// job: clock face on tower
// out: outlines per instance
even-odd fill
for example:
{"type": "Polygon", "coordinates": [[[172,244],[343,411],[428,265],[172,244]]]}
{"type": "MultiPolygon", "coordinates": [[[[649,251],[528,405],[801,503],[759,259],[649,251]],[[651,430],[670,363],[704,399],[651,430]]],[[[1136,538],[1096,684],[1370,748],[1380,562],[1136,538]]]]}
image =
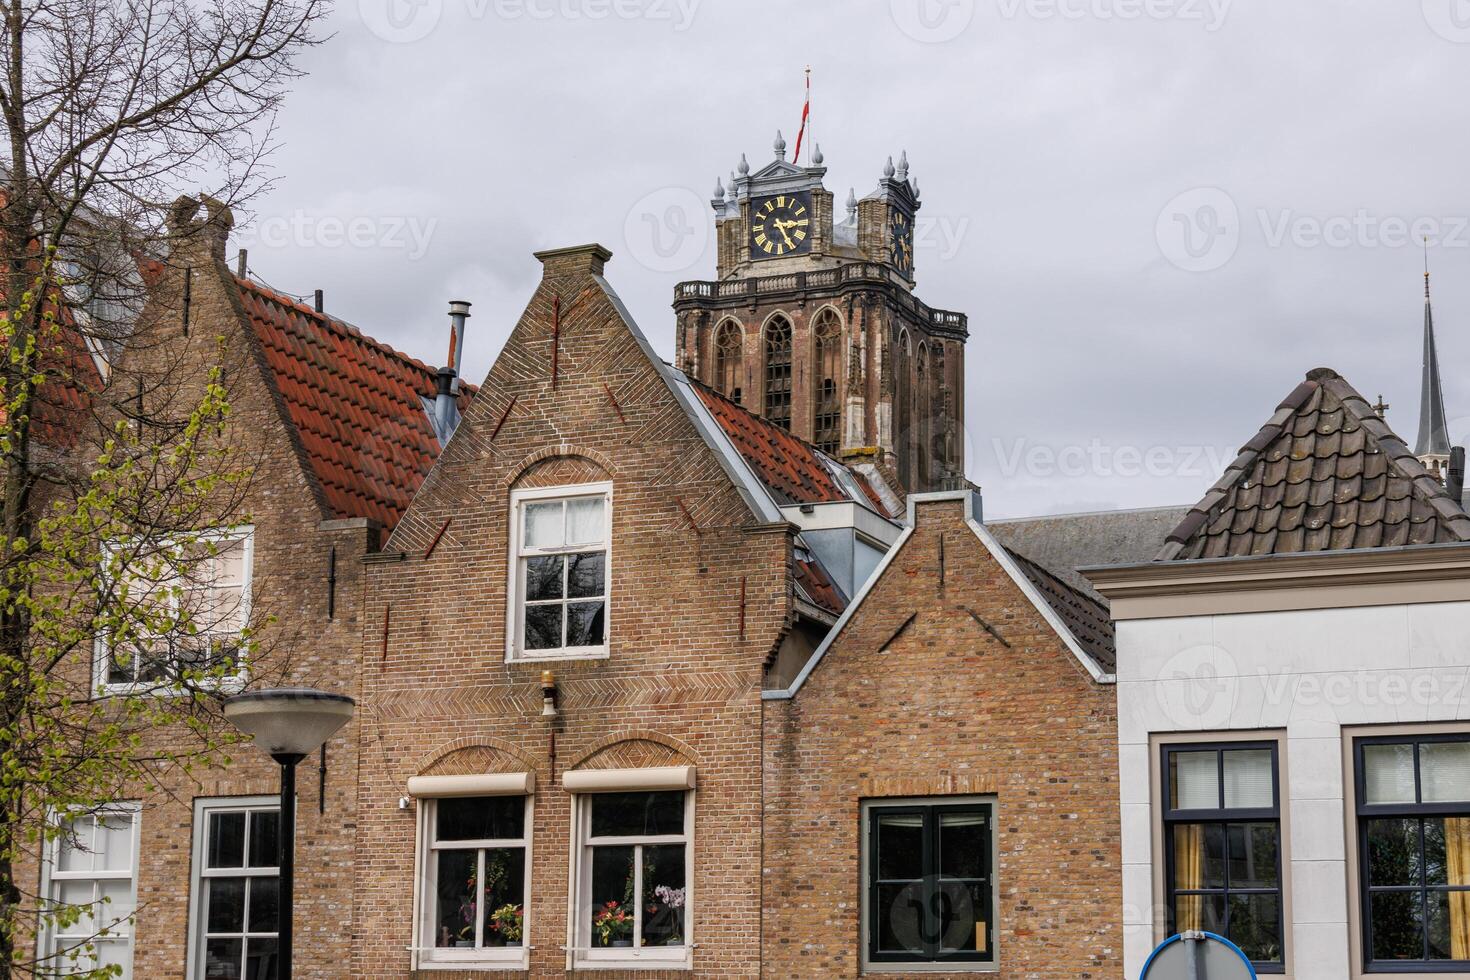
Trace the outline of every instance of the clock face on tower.
{"type": "Polygon", "coordinates": [[[750,250],[753,260],[809,253],[811,248],[811,195],[805,192],[784,194],[755,199],[751,206],[750,250]]]}
{"type": "Polygon", "coordinates": [[[894,211],[890,225],[890,241],[889,246],[890,260],[897,269],[906,276],[911,276],[913,269],[913,240],[914,231],[911,217],[901,211],[894,211]]]}

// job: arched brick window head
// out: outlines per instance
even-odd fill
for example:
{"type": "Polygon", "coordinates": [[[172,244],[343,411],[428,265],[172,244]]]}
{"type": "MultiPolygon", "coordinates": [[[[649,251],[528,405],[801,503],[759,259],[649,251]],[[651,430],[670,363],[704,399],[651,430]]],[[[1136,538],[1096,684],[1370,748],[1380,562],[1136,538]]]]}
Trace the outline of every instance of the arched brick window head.
{"type": "Polygon", "coordinates": [[[792,373],[792,326],[787,318],[778,315],[770,321],[766,328],[764,338],[765,368],[764,415],[769,422],[789,431],[791,419],[792,373]]]}
{"type": "Polygon", "coordinates": [[[741,401],[742,393],[739,380],[743,357],[741,330],[736,322],[729,320],[723,322],[717,330],[716,339],[715,371],[713,381],[716,388],[723,394],[737,403],[741,401]]]}
{"type": "Polygon", "coordinates": [[[830,309],[824,309],[818,316],[813,329],[815,390],[813,426],[814,442],[825,453],[835,456],[839,452],[841,439],[839,382],[841,362],[841,337],[840,322],[836,313],[830,309]]]}

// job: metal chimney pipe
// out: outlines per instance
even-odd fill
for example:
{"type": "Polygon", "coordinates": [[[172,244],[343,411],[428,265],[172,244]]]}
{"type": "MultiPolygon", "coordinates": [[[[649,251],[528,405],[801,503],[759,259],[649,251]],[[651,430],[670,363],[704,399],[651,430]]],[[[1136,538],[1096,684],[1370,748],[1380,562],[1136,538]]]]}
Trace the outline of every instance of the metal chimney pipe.
{"type": "Polygon", "coordinates": [[[1456,446],[1451,448],[1446,478],[1446,488],[1448,493],[1457,503],[1461,500],[1464,489],[1465,477],[1466,449],[1462,446],[1456,446]]]}
{"type": "Polygon", "coordinates": [[[467,301],[450,301],[449,314],[451,321],[451,332],[447,364],[449,369],[453,371],[454,376],[451,382],[451,393],[457,395],[459,391],[462,368],[462,354],[466,323],[470,315],[469,310],[471,303],[467,301]]]}

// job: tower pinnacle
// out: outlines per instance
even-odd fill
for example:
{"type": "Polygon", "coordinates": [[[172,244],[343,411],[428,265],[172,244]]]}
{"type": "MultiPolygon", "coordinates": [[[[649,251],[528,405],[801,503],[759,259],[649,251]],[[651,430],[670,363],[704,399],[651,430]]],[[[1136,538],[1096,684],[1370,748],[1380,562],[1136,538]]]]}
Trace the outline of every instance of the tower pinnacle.
{"type": "Polygon", "coordinates": [[[1433,324],[1426,242],[1424,318],[1421,393],[1419,431],[1415,453],[1432,473],[1440,474],[1448,460],[1450,447],[1433,324]]]}

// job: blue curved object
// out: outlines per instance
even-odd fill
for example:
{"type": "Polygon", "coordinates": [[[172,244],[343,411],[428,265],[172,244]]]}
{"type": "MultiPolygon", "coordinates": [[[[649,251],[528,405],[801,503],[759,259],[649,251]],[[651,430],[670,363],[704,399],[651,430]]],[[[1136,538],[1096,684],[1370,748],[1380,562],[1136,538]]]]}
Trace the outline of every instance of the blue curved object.
{"type": "MultiPolygon", "coordinates": [[[[1206,938],[1215,940],[1234,952],[1246,966],[1252,980],[1258,980],[1258,976],[1250,960],[1239,947],[1225,937],[1209,932],[1203,932],[1206,938]]],[[[1157,956],[1165,949],[1175,943],[1182,941],[1182,936],[1177,934],[1170,937],[1160,944],[1150,955],[1146,961],[1141,972],[1139,980],[1147,980],[1149,969],[1157,956]]]]}

